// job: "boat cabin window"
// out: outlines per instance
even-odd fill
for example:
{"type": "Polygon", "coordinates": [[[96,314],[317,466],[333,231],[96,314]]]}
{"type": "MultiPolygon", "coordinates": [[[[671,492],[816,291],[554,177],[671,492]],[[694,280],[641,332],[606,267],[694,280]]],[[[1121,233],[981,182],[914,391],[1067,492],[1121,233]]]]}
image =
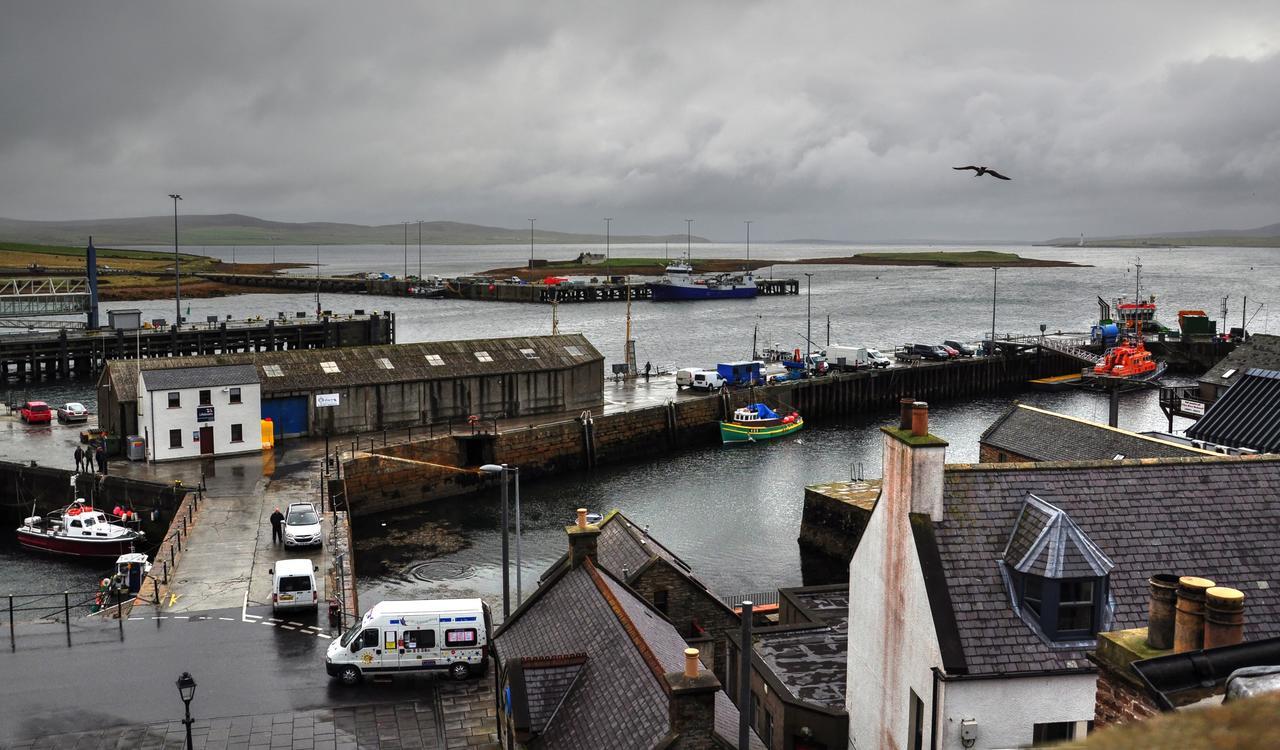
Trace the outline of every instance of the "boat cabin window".
{"type": "Polygon", "coordinates": [[[308,591],[312,589],[312,581],[310,576],[285,576],[280,579],[279,584],[279,592],[284,593],[308,591]]]}
{"type": "Polygon", "coordinates": [[[90,516],[84,518],[83,523],[85,527],[90,527],[95,525],[96,521],[94,517],[90,516]]]}
{"type": "Polygon", "coordinates": [[[404,646],[406,649],[425,648],[435,648],[436,632],[433,630],[406,630],[403,635],[404,646]]]}
{"type": "Polygon", "coordinates": [[[80,520],[77,519],[70,522],[69,526],[73,528],[81,528],[82,524],[80,520]]]}

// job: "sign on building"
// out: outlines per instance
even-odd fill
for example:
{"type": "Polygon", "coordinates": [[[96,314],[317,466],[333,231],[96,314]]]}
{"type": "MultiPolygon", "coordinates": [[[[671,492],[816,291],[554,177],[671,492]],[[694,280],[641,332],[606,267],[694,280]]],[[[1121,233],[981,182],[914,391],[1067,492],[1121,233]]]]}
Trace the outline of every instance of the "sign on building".
{"type": "Polygon", "coordinates": [[[211,422],[215,421],[215,407],[211,406],[197,406],[197,422],[211,422]]]}
{"type": "Polygon", "coordinates": [[[339,405],[340,401],[340,394],[335,393],[331,394],[315,394],[315,405],[317,408],[330,407],[335,407],[339,405]]]}
{"type": "Polygon", "coordinates": [[[1183,398],[1180,404],[1182,412],[1199,416],[1203,416],[1205,412],[1205,403],[1183,398]]]}

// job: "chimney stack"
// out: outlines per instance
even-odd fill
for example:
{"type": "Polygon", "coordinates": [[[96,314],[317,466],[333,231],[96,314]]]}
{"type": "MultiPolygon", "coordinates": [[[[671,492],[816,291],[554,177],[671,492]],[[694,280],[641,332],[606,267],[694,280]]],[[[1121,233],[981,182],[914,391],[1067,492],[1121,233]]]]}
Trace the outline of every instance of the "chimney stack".
{"type": "Polygon", "coordinates": [[[686,648],[684,652],[685,662],[683,671],[665,674],[669,697],[669,721],[673,741],[667,747],[677,750],[709,750],[719,747],[714,733],[715,717],[715,698],[722,685],[712,672],[701,669],[698,649],[686,648]]]}
{"type": "Polygon", "coordinates": [[[1165,650],[1173,648],[1174,642],[1175,612],[1176,592],[1178,588],[1178,576],[1170,574],[1156,574],[1149,579],[1150,592],[1147,637],[1148,645],[1154,649],[1165,650]]]}
{"type": "Polygon", "coordinates": [[[904,430],[912,430],[912,412],[915,399],[909,397],[900,399],[900,418],[899,429],[904,430]]]}
{"type": "Polygon", "coordinates": [[[586,520],[587,510],[580,507],[577,511],[577,519],[575,524],[565,527],[569,540],[569,557],[571,567],[578,567],[585,558],[597,563],[597,540],[601,532],[598,524],[588,524],[586,520]]]}
{"type": "Polygon", "coordinates": [[[1198,650],[1204,647],[1205,603],[1205,591],[1216,586],[1212,580],[1192,576],[1183,576],[1178,579],[1174,640],[1174,653],[1198,650]]]}
{"type": "Polygon", "coordinates": [[[1243,641],[1245,595],[1237,589],[1224,587],[1214,587],[1206,590],[1205,597],[1204,648],[1207,649],[1237,644],[1243,641]]]}
{"type": "Polygon", "coordinates": [[[943,520],[943,481],[946,441],[928,433],[928,405],[924,402],[902,399],[900,403],[900,422],[898,427],[883,427],[883,483],[880,502],[885,502],[890,513],[918,513],[927,515],[935,522],[943,520]]]}
{"type": "Polygon", "coordinates": [[[928,426],[928,406],[926,402],[917,401],[912,404],[911,424],[910,427],[912,435],[916,437],[923,437],[929,435],[928,426]]]}

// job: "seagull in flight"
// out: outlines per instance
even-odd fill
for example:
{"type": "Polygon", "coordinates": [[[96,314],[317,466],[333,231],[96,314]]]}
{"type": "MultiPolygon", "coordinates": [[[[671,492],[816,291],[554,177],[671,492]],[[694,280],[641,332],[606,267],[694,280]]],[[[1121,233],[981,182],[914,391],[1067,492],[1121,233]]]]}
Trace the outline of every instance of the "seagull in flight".
{"type": "Polygon", "coordinates": [[[971,166],[953,167],[954,170],[972,170],[975,172],[974,176],[979,177],[985,174],[989,175],[1001,180],[1011,180],[1011,178],[1005,176],[992,169],[982,166],[971,166]]]}

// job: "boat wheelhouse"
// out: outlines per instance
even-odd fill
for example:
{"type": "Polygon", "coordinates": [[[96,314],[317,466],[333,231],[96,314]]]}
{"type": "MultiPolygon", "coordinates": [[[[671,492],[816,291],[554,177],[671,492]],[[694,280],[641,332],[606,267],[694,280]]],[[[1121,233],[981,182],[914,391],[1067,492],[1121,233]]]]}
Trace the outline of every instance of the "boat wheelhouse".
{"type": "Polygon", "coordinates": [[[795,412],[782,416],[763,403],[754,403],[742,408],[736,409],[731,420],[720,422],[720,430],[723,443],[751,442],[779,438],[793,433],[803,428],[803,418],[795,412]]]}

